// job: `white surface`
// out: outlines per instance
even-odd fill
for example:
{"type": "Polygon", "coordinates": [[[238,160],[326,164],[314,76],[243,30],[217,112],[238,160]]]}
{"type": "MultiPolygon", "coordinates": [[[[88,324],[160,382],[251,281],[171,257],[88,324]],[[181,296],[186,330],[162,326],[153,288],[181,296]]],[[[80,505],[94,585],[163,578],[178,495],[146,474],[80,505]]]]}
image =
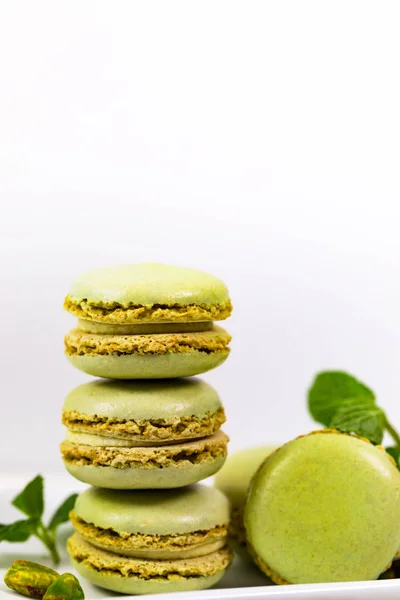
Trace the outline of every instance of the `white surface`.
{"type": "MultiPolygon", "coordinates": [[[[336,584],[322,584],[283,586],[268,585],[268,580],[253,566],[236,559],[224,578],[215,589],[198,592],[145,596],[149,598],[165,598],[165,600],[244,600],[260,600],[264,598],[277,598],[284,600],[312,598],[314,600],[366,600],[398,600],[400,593],[400,580],[393,580],[336,584]]],[[[51,566],[44,549],[37,541],[33,540],[23,544],[1,544],[0,561],[0,598],[16,598],[15,594],[6,588],[3,582],[5,572],[14,560],[19,559],[30,560],[51,566]]],[[[11,507],[10,501],[26,482],[22,476],[8,476],[0,474],[0,513],[4,522],[10,522],[22,514],[11,507]]],[[[46,482],[46,504],[49,514],[72,490],[79,491],[83,486],[78,482],[71,482],[71,478],[63,476],[61,477],[49,477],[46,482]]],[[[80,577],[86,600],[92,600],[117,598],[133,598],[136,596],[125,596],[114,594],[91,585],[80,577]]],[[[60,531],[60,547],[63,563],[57,568],[58,572],[75,572],[71,568],[63,546],[72,529],[69,524],[60,531]]]]}
{"type": "Polygon", "coordinates": [[[219,389],[226,406],[231,447],[285,440],[313,428],[305,410],[305,390],[317,369],[346,368],[373,386],[394,421],[400,422],[399,318],[400,194],[400,79],[398,75],[400,3],[395,1],[273,1],[269,2],[203,1],[105,2],[101,0],[6,1],[0,5],[0,247],[1,371],[0,468],[34,472],[61,469],[57,446],[63,435],[59,422],[62,399],[72,387],[87,379],[64,360],[62,337],[75,321],[60,309],[71,278],[90,267],[116,263],[157,260],[202,268],[222,277],[228,283],[235,306],[234,316],[226,325],[234,335],[232,356],[222,368],[204,377],[219,389]]]}

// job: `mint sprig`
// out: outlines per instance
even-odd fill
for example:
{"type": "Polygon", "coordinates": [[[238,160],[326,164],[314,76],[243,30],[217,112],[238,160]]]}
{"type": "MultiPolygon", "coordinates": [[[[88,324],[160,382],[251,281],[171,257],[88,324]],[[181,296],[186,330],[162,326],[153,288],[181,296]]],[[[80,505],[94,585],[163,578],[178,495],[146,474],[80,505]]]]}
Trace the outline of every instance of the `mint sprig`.
{"type": "Polygon", "coordinates": [[[27,519],[25,520],[20,520],[8,525],[4,525],[0,524],[0,541],[25,542],[30,536],[34,534],[37,524],[37,519],[27,519]]]}
{"type": "Polygon", "coordinates": [[[392,438],[395,445],[386,449],[395,460],[399,467],[400,447],[400,436],[388,419],[384,411],[376,403],[376,398],[374,392],[354,377],[342,371],[328,371],[317,374],[308,392],[308,409],[315,421],[327,427],[336,429],[348,433],[352,433],[366,438],[375,444],[381,444],[386,431],[392,438]]]}
{"type": "Polygon", "coordinates": [[[308,392],[308,404],[309,410],[314,420],[328,427],[329,427],[336,412],[346,401],[353,399],[358,402],[362,402],[367,406],[375,406],[375,395],[369,388],[352,376],[342,371],[327,371],[320,373],[316,376],[312,385],[308,392]]]}
{"type": "Polygon", "coordinates": [[[399,463],[400,454],[399,449],[400,448],[396,447],[392,446],[394,447],[387,447],[385,448],[387,453],[390,454],[397,464],[399,463]]]}
{"type": "Polygon", "coordinates": [[[44,485],[42,476],[38,475],[26,485],[24,489],[12,500],[12,505],[29,517],[35,518],[39,518],[42,516],[44,508],[44,485]]]}
{"type": "Polygon", "coordinates": [[[368,439],[375,444],[381,444],[383,439],[385,427],[385,414],[378,406],[366,406],[363,401],[359,402],[355,398],[344,402],[337,410],[330,423],[330,427],[343,431],[351,433],[352,432],[357,433],[368,439]]]}
{"type": "Polygon", "coordinates": [[[69,513],[74,506],[77,494],[73,494],[66,499],[56,510],[47,526],[43,523],[44,501],[44,483],[42,475],[38,475],[26,485],[24,489],[12,500],[12,505],[26,515],[28,518],[23,520],[19,520],[7,525],[0,524],[0,541],[15,542],[23,542],[34,536],[41,540],[48,550],[55,564],[59,564],[60,560],[56,545],[56,535],[59,525],[68,521],[69,517],[69,513]]]}

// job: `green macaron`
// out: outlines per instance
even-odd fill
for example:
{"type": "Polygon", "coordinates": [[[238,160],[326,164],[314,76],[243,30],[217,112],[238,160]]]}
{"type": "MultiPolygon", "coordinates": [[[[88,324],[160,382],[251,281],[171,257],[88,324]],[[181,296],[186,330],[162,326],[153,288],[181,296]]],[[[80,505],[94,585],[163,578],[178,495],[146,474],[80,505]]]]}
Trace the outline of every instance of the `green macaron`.
{"type": "Polygon", "coordinates": [[[400,473],[387,453],[364,439],[332,430],[322,430],[299,438],[284,445],[266,459],[252,480],[245,510],[245,524],[249,546],[258,566],[277,583],[307,583],[375,580],[390,564],[400,546],[400,473]]]}
{"type": "Polygon", "coordinates": [[[149,491],[116,491],[92,488],[80,495],[71,514],[71,520],[77,532],[68,542],[68,549],[74,566],[79,573],[97,585],[114,591],[133,594],[199,590],[214,585],[223,575],[231,560],[231,555],[226,545],[229,520],[229,501],[217,490],[203,485],[194,485],[179,490],[149,491]]]}
{"type": "Polygon", "coordinates": [[[67,429],[66,440],[60,445],[66,469],[76,478],[89,484],[106,488],[123,489],[145,489],[181,487],[199,481],[216,473],[223,464],[226,458],[228,437],[219,429],[225,420],[224,410],[217,392],[201,379],[188,378],[172,380],[134,380],[125,382],[98,380],[82,385],[72,391],[65,400],[62,419],[67,429]]]}
{"type": "Polygon", "coordinates": [[[226,495],[230,502],[231,506],[231,519],[230,536],[239,546],[235,545],[235,548],[240,551],[240,546],[245,546],[246,542],[245,530],[243,520],[244,509],[248,491],[251,480],[260,465],[270,453],[279,447],[275,445],[269,445],[265,446],[255,447],[245,449],[229,455],[224,465],[214,477],[214,485],[226,495]]]}
{"type": "Polygon", "coordinates": [[[97,269],[84,274],[72,284],[63,307],[78,318],[78,326],[65,336],[65,353],[73,365],[89,374],[105,378],[128,379],[168,378],[191,376],[213,369],[222,363],[228,356],[230,336],[223,328],[215,326],[213,322],[229,317],[232,307],[226,286],[216,277],[197,270],[153,263],[145,263],[97,269]]]}

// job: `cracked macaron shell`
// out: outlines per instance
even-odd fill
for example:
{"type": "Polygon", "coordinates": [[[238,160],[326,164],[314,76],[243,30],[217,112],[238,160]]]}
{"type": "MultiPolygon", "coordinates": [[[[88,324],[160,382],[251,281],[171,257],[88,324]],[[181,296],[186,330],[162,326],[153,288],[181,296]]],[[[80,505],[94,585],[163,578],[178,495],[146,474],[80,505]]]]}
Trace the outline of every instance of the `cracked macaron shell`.
{"type": "Polygon", "coordinates": [[[207,273],[193,269],[155,263],[140,263],[95,269],[81,275],[72,284],[63,306],[78,317],[103,322],[127,323],[144,322],[209,321],[227,318],[231,312],[231,305],[227,288],[221,280],[207,273]]]}
{"type": "Polygon", "coordinates": [[[385,570],[395,556],[400,544],[400,474],[390,457],[379,447],[374,446],[366,440],[332,430],[322,430],[303,436],[284,445],[266,459],[252,480],[245,510],[245,524],[250,549],[259,567],[277,583],[309,583],[374,580],[385,570]]]}

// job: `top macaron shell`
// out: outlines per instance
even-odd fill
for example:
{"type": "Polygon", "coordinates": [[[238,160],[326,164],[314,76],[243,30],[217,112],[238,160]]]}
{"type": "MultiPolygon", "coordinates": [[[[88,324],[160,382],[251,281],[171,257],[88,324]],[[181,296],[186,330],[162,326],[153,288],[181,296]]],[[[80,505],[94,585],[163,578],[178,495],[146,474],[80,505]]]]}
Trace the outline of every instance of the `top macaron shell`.
{"type": "Polygon", "coordinates": [[[151,535],[174,535],[206,530],[229,524],[229,502],[223,494],[214,488],[198,484],[188,487],[174,490],[121,492],[95,488],[90,488],[81,494],[78,498],[74,509],[77,516],[85,521],[103,529],[110,529],[119,533],[125,533],[151,535]]]}
{"type": "MultiPolygon", "coordinates": [[[[230,303],[228,290],[224,283],[217,278],[207,273],[193,269],[155,263],[139,263],[141,264],[123,265],[92,270],[78,277],[71,286],[67,298],[68,303],[65,308],[74,312],[72,305],[84,304],[107,308],[115,306],[125,309],[135,306],[151,307],[156,305],[162,308],[195,305],[208,307],[214,305],[226,305],[230,303]]],[[[108,315],[98,313],[94,320],[105,321],[110,320],[108,315]]],[[[138,320],[145,322],[147,316],[142,314],[138,320]]],[[[123,321],[129,323],[129,315],[123,321]]],[[[153,322],[158,319],[150,318],[153,322]]],[[[160,321],[164,320],[160,314],[160,321]]]]}
{"type": "Polygon", "coordinates": [[[259,565],[276,583],[307,583],[372,580],[377,578],[390,564],[400,545],[400,474],[390,457],[381,449],[374,446],[366,440],[332,430],[323,430],[291,441],[267,458],[252,480],[245,510],[245,522],[249,544],[259,565]]]}
{"type": "Polygon", "coordinates": [[[207,414],[215,412],[222,408],[221,400],[215,389],[200,379],[194,378],[149,381],[145,380],[128,381],[122,385],[118,382],[111,380],[96,380],[79,386],[70,392],[64,401],[63,412],[74,411],[87,415],[95,415],[109,419],[144,421],[152,419],[158,420],[165,419],[171,422],[182,417],[202,417],[207,414]]]}

